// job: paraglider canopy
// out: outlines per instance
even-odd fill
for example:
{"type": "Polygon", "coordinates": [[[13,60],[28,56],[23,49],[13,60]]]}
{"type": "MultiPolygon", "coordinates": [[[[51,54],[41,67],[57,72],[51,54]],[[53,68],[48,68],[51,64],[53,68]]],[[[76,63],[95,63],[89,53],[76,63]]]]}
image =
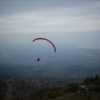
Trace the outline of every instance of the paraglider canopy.
{"type": "Polygon", "coordinates": [[[56,48],[54,44],[54,43],[49,40],[45,38],[37,38],[32,41],[33,42],[37,40],[45,40],[50,43],[53,47],[54,48],[54,52],[56,52],[56,48]]]}

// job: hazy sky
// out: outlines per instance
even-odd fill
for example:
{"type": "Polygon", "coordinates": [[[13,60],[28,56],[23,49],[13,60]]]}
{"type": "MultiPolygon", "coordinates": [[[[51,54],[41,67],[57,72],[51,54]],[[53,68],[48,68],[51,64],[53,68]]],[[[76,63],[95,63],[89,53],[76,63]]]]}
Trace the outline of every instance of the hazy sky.
{"type": "Polygon", "coordinates": [[[39,34],[46,33],[46,35],[49,39],[49,35],[52,34],[50,38],[54,38],[60,40],[61,37],[62,41],[64,39],[69,40],[66,42],[74,42],[74,40],[76,44],[81,45],[84,47],[87,47],[100,48],[100,4],[100,0],[0,0],[0,35],[5,34],[8,34],[7,37],[5,36],[6,38],[10,36],[8,35],[11,34],[23,34],[25,37],[24,33],[25,34],[28,36],[28,34],[32,34],[38,36],[35,34],[39,34]]]}

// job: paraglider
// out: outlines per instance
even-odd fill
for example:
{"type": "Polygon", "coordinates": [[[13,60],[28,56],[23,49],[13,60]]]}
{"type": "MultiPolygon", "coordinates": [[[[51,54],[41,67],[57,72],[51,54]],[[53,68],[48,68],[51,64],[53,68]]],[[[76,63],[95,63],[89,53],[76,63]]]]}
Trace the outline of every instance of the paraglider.
{"type": "MultiPolygon", "coordinates": [[[[33,42],[37,40],[44,40],[50,43],[54,49],[54,54],[56,52],[56,48],[53,42],[52,42],[46,38],[36,38],[31,42],[33,42]]],[[[40,61],[40,58],[38,58],[37,61],[40,61]]]]}
{"type": "Polygon", "coordinates": [[[40,61],[40,58],[38,58],[37,61],[40,61]]]}

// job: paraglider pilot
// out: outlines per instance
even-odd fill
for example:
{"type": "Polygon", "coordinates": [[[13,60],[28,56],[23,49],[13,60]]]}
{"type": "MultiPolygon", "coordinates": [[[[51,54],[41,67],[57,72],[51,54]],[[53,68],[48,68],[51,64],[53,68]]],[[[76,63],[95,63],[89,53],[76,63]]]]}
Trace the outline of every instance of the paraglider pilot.
{"type": "Polygon", "coordinates": [[[40,58],[38,58],[37,61],[40,61],[40,58]]]}

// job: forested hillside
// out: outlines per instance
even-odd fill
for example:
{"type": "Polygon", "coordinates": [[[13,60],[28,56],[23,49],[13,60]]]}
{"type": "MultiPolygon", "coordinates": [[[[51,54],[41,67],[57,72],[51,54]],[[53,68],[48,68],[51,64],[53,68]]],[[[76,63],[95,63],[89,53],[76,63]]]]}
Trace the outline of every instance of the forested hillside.
{"type": "Polygon", "coordinates": [[[61,82],[61,80],[56,80],[55,78],[55,82],[52,78],[52,80],[48,79],[49,80],[44,80],[46,82],[48,82],[47,84],[43,82],[44,81],[42,80],[37,79],[27,80],[23,80],[7,78],[0,78],[0,100],[19,100],[17,99],[24,100],[68,100],[66,99],[71,100],[79,100],[77,99],[84,100],[100,100],[100,78],[97,74],[95,77],[88,77],[81,83],[76,82],[72,83],[60,84],[61,82]],[[83,92],[84,93],[80,93],[78,92],[79,86],[83,86],[88,88],[88,92],[87,94],[83,92]],[[51,83],[48,81],[52,81],[51,83]]]}

